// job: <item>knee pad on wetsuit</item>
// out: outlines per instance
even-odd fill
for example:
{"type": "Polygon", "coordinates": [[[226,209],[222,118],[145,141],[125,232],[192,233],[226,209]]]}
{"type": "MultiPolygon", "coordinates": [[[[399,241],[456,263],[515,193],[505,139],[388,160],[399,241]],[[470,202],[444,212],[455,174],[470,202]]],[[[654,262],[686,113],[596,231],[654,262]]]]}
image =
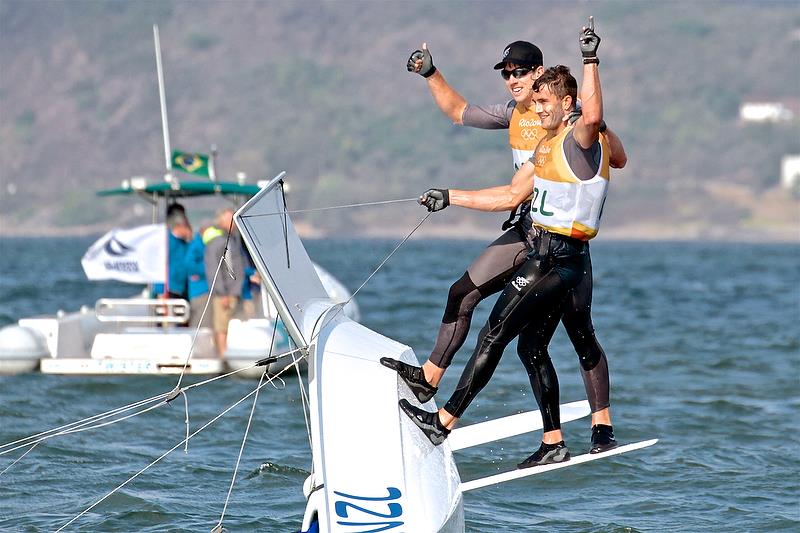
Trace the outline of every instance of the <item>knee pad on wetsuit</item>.
{"type": "Polygon", "coordinates": [[[545,367],[550,359],[549,353],[547,349],[528,349],[518,346],[517,351],[518,356],[523,363],[528,368],[541,368],[545,367]]]}
{"type": "Polygon", "coordinates": [[[594,369],[600,361],[602,357],[602,353],[595,350],[592,350],[587,353],[583,354],[579,354],[579,361],[581,366],[583,370],[588,372],[594,369]]]}
{"type": "Polygon", "coordinates": [[[459,315],[462,301],[472,292],[479,290],[473,282],[466,271],[450,288],[448,295],[447,303],[442,321],[444,323],[451,323],[456,321],[459,315]]]}
{"type": "Polygon", "coordinates": [[[580,312],[573,308],[567,309],[562,319],[562,322],[569,337],[578,355],[580,364],[584,371],[590,371],[596,366],[603,356],[603,351],[597,340],[589,312],[580,312]]]}

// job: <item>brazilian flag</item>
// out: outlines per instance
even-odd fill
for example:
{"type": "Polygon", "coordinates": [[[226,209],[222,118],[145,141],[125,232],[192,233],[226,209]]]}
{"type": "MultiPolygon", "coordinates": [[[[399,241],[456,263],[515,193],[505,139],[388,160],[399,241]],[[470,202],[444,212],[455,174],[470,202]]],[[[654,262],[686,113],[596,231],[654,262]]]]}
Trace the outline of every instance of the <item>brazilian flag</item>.
{"type": "Polygon", "coordinates": [[[172,155],[172,162],[173,168],[180,170],[187,173],[209,177],[209,156],[204,154],[194,153],[190,153],[173,150],[172,155]]]}

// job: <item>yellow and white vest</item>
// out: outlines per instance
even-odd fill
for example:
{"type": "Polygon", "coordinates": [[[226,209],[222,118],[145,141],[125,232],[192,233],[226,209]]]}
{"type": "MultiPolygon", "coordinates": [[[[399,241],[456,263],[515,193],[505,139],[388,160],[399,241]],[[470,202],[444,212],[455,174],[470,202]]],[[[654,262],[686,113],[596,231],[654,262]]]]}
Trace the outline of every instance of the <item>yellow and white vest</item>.
{"type": "Polygon", "coordinates": [[[522,165],[532,157],[540,140],[546,136],[546,132],[541,126],[541,121],[538,115],[533,108],[526,110],[518,103],[514,109],[509,124],[509,143],[511,147],[514,166],[515,171],[519,169],[522,165]]]}
{"type": "Polygon", "coordinates": [[[214,226],[210,226],[202,233],[202,240],[204,245],[206,245],[211,241],[218,237],[224,236],[226,234],[222,230],[214,226]]]}
{"type": "Polygon", "coordinates": [[[590,180],[581,180],[575,176],[567,162],[563,144],[572,127],[570,126],[551,139],[542,141],[536,151],[533,201],[530,214],[535,225],[551,232],[582,240],[589,240],[597,234],[603,207],[607,195],[609,180],[609,153],[607,140],[604,135],[600,134],[601,154],[601,162],[597,173],[590,180]]]}

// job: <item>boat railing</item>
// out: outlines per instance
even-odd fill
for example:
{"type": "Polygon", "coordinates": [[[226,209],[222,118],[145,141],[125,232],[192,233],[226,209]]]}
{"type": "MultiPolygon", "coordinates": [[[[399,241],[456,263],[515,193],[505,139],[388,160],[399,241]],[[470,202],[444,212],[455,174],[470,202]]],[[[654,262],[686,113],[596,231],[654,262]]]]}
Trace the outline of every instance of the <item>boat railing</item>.
{"type": "Polygon", "coordinates": [[[182,324],[188,321],[190,314],[190,307],[189,302],[183,299],[166,299],[132,298],[119,299],[101,298],[95,303],[95,312],[97,319],[101,322],[128,323],[175,324],[182,324]]]}

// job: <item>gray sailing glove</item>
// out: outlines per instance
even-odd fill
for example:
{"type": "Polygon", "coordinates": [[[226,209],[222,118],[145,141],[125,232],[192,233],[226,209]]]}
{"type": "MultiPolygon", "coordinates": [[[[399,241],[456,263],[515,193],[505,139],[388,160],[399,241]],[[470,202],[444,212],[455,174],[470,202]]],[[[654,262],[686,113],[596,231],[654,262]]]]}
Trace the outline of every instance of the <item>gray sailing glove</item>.
{"type": "Polygon", "coordinates": [[[432,57],[427,47],[424,43],[421,50],[415,50],[411,55],[407,63],[407,70],[410,72],[416,72],[425,78],[428,78],[436,72],[436,68],[433,64],[432,57]],[[416,63],[421,60],[421,65],[418,71],[416,63]]]}
{"type": "Polygon", "coordinates": [[[442,210],[449,206],[449,189],[429,189],[419,198],[419,203],[427,208],[429,212],[434,212],[442,210]]]}
{"type": "Polygon", "coordinates": [[[597,50],[601,40],[594,30],[594,22],[593,17],[589,17],[589,27],[584,27],[581,32],[579,39],[581,52],[583,57],[584,64],[591,63],[599,63],[597,56],[597,50]]]}

